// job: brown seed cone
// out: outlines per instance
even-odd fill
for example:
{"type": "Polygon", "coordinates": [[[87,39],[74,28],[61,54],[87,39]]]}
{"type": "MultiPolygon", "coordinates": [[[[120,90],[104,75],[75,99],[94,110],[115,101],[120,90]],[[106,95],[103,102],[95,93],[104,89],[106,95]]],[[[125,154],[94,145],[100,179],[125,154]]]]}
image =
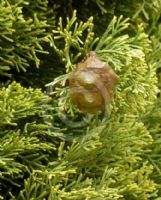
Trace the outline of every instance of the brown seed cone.
{"type": "Polygon", "coordinates": [[[85,112],[94,113],[101,111],[105,108],[105,104],[110,102],[113,96],[113,93],[118,76],[115,73],[105,62],[103,62],[96,58],[96,53],[94,52],[90,52],[87,59],[85,61],[78,64],[76,70],[72,72],[69,78],[69,86],[71,90],[70,96],[73,104],[77,105],[79,109],[85,112]]]}

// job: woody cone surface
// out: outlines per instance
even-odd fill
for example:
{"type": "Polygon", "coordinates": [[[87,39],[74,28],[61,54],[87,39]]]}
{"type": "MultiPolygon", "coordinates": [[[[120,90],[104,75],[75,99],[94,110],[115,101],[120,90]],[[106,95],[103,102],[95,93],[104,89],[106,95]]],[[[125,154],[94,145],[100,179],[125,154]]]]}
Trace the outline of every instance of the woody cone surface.
{"type": "Polygon", "coordinates": [[[90,52],[86,60],[85,61],[78,64],[76,70],[71,73],[69,80],[69,85],[71,90],[71,94],[70,95],[72,103],[76,105],[81,111],[91,113],[96,113],[96,112],[104,110],[106,103],[110,103],[112,99],[116,83],[118,77],[112,69],[107,64],[107,63],[101,61],[96,57],[96,53],[94,52],[90,52]]]}

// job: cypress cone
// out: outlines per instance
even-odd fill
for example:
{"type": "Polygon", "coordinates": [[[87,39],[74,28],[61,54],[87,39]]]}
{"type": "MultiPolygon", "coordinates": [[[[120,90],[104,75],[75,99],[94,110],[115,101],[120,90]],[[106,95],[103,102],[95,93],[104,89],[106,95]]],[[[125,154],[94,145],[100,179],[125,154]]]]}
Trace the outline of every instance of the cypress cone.
{"type": "Polygon", "coordinates": [[[76,68],[71,74],[69,80],[69,84],[71,91],[70,95],[72,103],[76,105],[81,111],[85,112],[94,113],[104,110],[106,103],[110,103],[112,99],[116,82],[118,78],[118,77],[113,70],[107,63],[102,61],[97,58],[96,52],[91,51],[88,55],[86,60],[79,63],[78,64],[76,68]]]}

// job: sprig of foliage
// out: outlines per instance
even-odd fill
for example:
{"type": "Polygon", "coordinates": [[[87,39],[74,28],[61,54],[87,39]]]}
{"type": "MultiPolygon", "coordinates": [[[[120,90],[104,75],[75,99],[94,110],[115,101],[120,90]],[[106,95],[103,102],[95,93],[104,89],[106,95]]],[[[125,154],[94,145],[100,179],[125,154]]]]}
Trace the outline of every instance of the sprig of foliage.
{"type": "Polygon", "coordinates": [[[8,86],[8,88],[3,87],[0,91],[0,127],[4,126],[5,125],[11,125],[16,126],[18,120],[22,120],[28,116],[41,115],[45,111],[43,110],[42,112],[42,106],[47,103],[48,103],[49,98],[42,93],[40,89],[35,90],[31,88],[28,89],[24,88],[19,84],[15,82],[14,82],[8,86]]]}
{"type": "MultiPolygon", "coordinates": [[[[2,127],[0,133],[1,137],[0,138],[0,166],[1,170],[0,175],[0,192],[2,199],[9,198],[9,192],[13,192],[14,195],[19,191],[23,184],[23,179],[28,177],[30,173],[35,169],[44,169],[45,171],[46,165],[50,159],[49,155],[54,153],[56,149],[55,148],[55,144],[50,141],[50,139],[47,143],[47,139],[43,136],[48,134],[48,127],[43,124],[37,124],[27,123],[24,130],[10,130],[2,131],[2,127]]],[[[54,137],[53,140],[54,142],[54,137]]]]}
{"type": "Polygon", "coordinates": [[[158,90],[156,86],[157,81],[156,76],[156,67],[154,64],[152,65],[146,61],[145,53],[151,52],[151,43],[147,35],[143,31],[143,25],[138,26],[138,30],[136,34],[132,38],[127,34],[120,34],[128,30],[128,19],[123,20],[122,16],[118,19],[114,17],[101,39],[98,43],[96,47],[96,51],[100,59],[104,61],[109,63],[116,71],[120,78],[116,94],[115,105],[117,107],[116,110],[121,109],[120,111],[126,112],[133,112],[129,108],[133,108],[134,113],[141,112],[139,111],[145,112],[145,108],[147,108],[147,105],[153,104],[157,94],[158,90]],[[148,86],[153,84],[153,89],[148,86]],[[144,105],[142,100],[140,100],[144,98],[144,105]],[[137,108],[139,109],[137,112],[137,108]]]}
{"type": "Polygon", "coordinates": [[[1,12],[0,17],[1,25],[0,40],[1,44],[0,53],[0,74],[3,75],[11,76],[10,71],[11,69],[15,69],[18,71],[22,70],[26,72],[26,68],[30,66],[29,62],[34,62],[37,68],[39,67],[40,61],[36,54],[41,53],[48,53],[43,50],[42,44],[45,42],[49,42],[49,39],[45,32],[48,26],[45,20],[39,20],[39,19],[36,13],[32,16],[26,17],[23,13],[23,8],[18,1],[17,4],[11,3],[5,0],[0,1],[1,12]]]}
{"type": "Polygon", "coordinates": [[[74,11],[71,19],[67,18],[66,26],[64,27],[61,16],[58,25],[57,30],[53,30],[54,35],[53,38],[51,45],[55,50],[61,58],[64,63],[65,63],[66,71],[69,72],[73,69],[74,65],[78,60],[79,57],[86,54],[92,47],[94,44],[98,39],[99,38],[94,39],[93,24],[93,17],[91,17],[86,21],[88,22],[77,22],[76,11],[74,11]]]}

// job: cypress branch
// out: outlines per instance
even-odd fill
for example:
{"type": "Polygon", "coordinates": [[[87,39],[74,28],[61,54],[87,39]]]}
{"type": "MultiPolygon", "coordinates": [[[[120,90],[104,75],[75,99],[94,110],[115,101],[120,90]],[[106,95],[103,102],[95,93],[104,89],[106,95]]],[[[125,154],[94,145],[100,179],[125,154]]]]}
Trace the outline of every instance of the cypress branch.
{"type": "Polygon", "coordinates": [[[161,195],[160,186],[161,182],[160,169],[161,165],[160,154],[160,87],[160,71],[160,11],[161,5],[160,0],[149,0],[145,1],[135,0],[123,2],[114,0],[110,2],[105,2],[101,0],[93,1],[58,1],[38,0],[34,1],[26,0],[2,0],[0,4],[1,8],[0,19],[1,23],[0,30],[0,76],[9,76],[14,73],[16,81],[20,75],[21,85],[15,82],[1,83],[0,92],[0,199],[24,200],[33,199],[94,200],[102,200],[106,199],[113,200],[159,200],[161,195]],[[93,115],[83,113],[74,106],[70,100],[70,89],[68,85],[68,79],[72,71],[90,50],[96,51],[99,60],[107,62],[119,77],[116,88],[115,94],[111,103],[107,105],[105,112],[93,115]],[[39,85],[47,84],[47,90],[45,95],[40,89],[25,88],[24,84],[31,85],[35,88],[39,85]],[[41,67],[35,74],[34,66],[41,67]],[[49,52],[46,56],[39,55],[49,52]],[[13,71],[18,70],[19,75],[13,71]],[[53,80],[50,84],[47,80],[53,80]]]}

